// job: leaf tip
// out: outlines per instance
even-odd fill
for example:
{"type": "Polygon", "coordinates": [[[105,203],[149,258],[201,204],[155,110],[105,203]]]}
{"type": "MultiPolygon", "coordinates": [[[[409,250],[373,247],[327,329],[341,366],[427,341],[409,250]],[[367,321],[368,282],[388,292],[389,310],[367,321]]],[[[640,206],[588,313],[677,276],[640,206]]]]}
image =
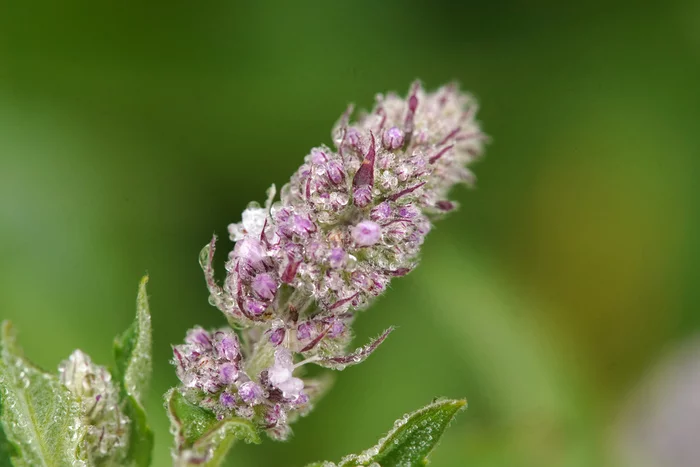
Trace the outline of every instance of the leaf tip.
{"type": "Polygon", "coordinates": [[[460,411],[465,410],[468,406],[468,401],[465,399],[457,399],[439,398],[435,398],[432,403],[417,412],[427,411],[431,409],[445,409],[449,415],[452,420],[460,411]]]}
{"type": "Polygon", "coordinates": [[[469,407],[468,406],[468,401],[465,399],[459,399],[455,400],[452,400],[451,403],[454,406],[459,410],[460,409],[469,407]]]}
{"type": "Polygon", "coordinates": [[[8,336],[14,334],[13,325],[11,321],[9,320],[3,320],[1,324],[1,329],[2,337],[8,336]]]}
{"type": "Polygon", "coordinates": [[[149,281],[150,275],[147,273],[142,276],[142,277],[139,284],[139,295],[144,294],[145,296],[146,292],[146,287],[149,281]]]}
{"type": "Polygon", "coordinates": [[[3,346],[7,349],[11,348],[15,348],[13,352],[17,352],[16,345],[16,336],[17,334],[16,329],[13,324],[10,320],[3,320],[0,326],[0,350],[3,346]]]}

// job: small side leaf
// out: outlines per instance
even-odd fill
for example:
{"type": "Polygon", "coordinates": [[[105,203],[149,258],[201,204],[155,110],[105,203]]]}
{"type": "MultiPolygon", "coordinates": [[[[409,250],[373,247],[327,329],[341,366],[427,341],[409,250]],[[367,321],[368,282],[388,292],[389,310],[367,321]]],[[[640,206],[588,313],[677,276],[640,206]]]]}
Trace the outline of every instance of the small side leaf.
{"type": "Polygon", "coordinates": [[[248,443],[260,444],[259,435],[254,425],[245,419],[233,418],[222,420],[217,420],[214,414],[188,402],[182,394],[176,389],[171,389],[166,395],[166,406],[175,438],[175,448],[173,452],[174,464],[179,467],[194,465],[213,467],[221,465],[228,451],[236,440],[242,440],[248,443]]]}
{"type": "Polygon", "coordinates": [[[1,406],[0,419],[4,435],[0,435],[1,448],[9,455],[14,466],[86,465],[86,457],[84,452],[80,452],[79,445],[85,434],[85,428],[80,422],[80,405],[67,388],[60,383],[57,377],[44,372],[25,359],[22,352],[17,345],[15,335],[9,322],[3,322],[0,334],[0,388],[1,406]]]}
{"type": "Polygon", "coordinates": [[[146,285],[148,281],[148,276],[144,276],[140,283],[136,302],[137,308],[135,320],[129,328],[122,334],[116,337],[114,343],[114,355],[116,366],[115,377],[121,383],[123,407],[124,412],[131,421],[128,458],[134,465],[146,466],[150,464],[153,441],[153,433],[148,425],[144,408],[144,397],[147,392],[152,369],[152,332],[146,285]]]}
{"type": "Polygon", "coordinates": [[[151,458],[154,439],[154,435],[147,422],[146,414],[143,408],[131,396],[127,396],[124,406],[125,415],[129,418],[131,422],[129,438],[129,449],[127,455],[127,459],[134,465],[141,467],[148,467],[151,463],[151,458]]]}
{"type": "Polygon", "coordinates": [[[427,464],[427,457],[437,444],[440,438],[460,409],[466,406],[466,400],[439,400],[396,421],[393,430],[378,443],[378,453],[372,457],[372,462],[376,462],[384,467],[401,466],[421,466],[427,464]]]}
{"type": "Polygon", "coordinates": [[[349,365],[354,365],[362,362],[368,358],[388,336],[394,329],[394,326],[387,329],[379,336],[364,346],[357,349],[352,353],[345,355],[338,355],[321,359],[315,363],[321,366],[336,369],[342,369],[349,365]]]}
{"type": "MultiPolygon", "coordinates": [[[[427,457],[434,448],[442,435],[458,412],[467,405],[465,400],[455,400],[441,399],[403,417],[395,422],[393,429],[373,447],[358,455],[350,455],[343,458],[337,467],[354,467],[376,465],[383,467],[422,467],[428,464],[427,457]]],[[[309,464],[307,467],[336,467],[334,463],[326,461],[309,464]]]]}
{"type": "Polygon", "coordinates": [[[130,327],[121,335],[116,337],[114,343],[114,354],[117,371],[127,393],[133,397],[139,404],[143,405],[143,399],[148,390],[152,368],[152,361],[151,357],[152,349],[152,335],[151,321],[146,286],[148,282],[148,276],[144,276],[140,282],[136,303],[137,307],[136,318],[130,327]]]}
{"type": "Polygon", "coordinates": [[[200,251],[199,258],[199,263],[204,273],[207,286],[210,293],[210,299],[213,306],[220,306],[223,294],[222,288],[217,284],[213,267],[213,260],[216,248],[216,243],[217,239],[214,234],[211,241],[200,251]]]}

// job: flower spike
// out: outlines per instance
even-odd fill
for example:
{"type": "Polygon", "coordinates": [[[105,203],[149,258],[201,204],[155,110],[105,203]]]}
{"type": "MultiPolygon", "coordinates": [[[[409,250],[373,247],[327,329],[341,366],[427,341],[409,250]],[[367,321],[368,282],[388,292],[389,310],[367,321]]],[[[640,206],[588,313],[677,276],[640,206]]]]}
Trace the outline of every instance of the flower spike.
{"type": "Polygon", "coordinates": [[[377,96],[374,109],[352,121],[353,106],[349,106],[332,129],[333,148],[323,145],[313,148],[275,200],[276,190],[271,186],[264,207],[252,202],[242,214],[241,221],[227,226],[230,237],[235,244],[226,261],[226,276],[220,286],[215,279],[212,263],[216,242],[215,236],[199,256],[210,295],[210,303],[223,312],[234,329],[207,331],[198,327],[189,331],[184,344],[175,346],[173,363],[182,384],[178,390],[189,402],[214,413],[221,421],[234,416],[248,419],[276,439],[290,435],[289,422],[308,412],[318,391],[318,382],[299,374],[299,367],[310,363],[337,370],[363,361],[377,349],[393,328],[354,352],[346,352],[352,337],[351,326],[356,314],[386,290],[393,278],[408,274],[417,266],[420,249],[435,220],[456,208],[456,203],[448,199],[449,190],[458,183],[473,184],[474,176],[466,167],[481,155],[485,139],[475,119],[476,102],[451,83],[430,94],[417,81],[413,83],[406,99],[392,93],[377,96]]]}

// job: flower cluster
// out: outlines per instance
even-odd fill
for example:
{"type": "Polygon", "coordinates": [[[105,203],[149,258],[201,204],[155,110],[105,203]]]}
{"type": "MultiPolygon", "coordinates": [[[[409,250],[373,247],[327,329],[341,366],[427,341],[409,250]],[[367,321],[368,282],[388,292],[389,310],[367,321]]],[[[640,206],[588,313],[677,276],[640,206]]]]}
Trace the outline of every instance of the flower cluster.
{"type": "Polygon", "coordinates": [[[364,308],[385,290],[393,277],[407,275],[417,264],[419,250],[435,218],[456,208],[456,203],[447,199],[448,190],[457,183],[473,184],[474,176],[466,167],[481,154],[485,138],[474,119],[477,104],[451,84],[429,94],[416,82],[405,99],[394,94],[378,95],[374,109],[351,123],[352,106],[341,116],[332,133],[334,149],[324,146],[312,149],[275,202],[276,190],[273,185],[263,206],[252,202],[243,213],[241,222],[229,225],[230,239],[236,243],[226,262],[226,277],[221,285],[215,279],[212,264],[215,247],[215,237],[199,257],[210,293],[210,302],[223,312],[232,326],[243,331],[222,330],[209,333],[197,327],[189,332],[185,344],[175,347],[175,365],[187,397],[223,417],[229,414],[251,418],[278,438],[288,433],[287,416],[308,409],[314,382],[293,376],[294,369],[309,362],[337,369],[362,361],[385,339],[391,329],[364,347],[349,354],[343,353],[351,338],[350,327],[356,311],[364,308]],[[294,364],[296,354],[304,361],[294,364]]]}
{"type": "Polygon", "coordinates": [[[295,368],[291,351],[282,346],[267,349],[272,354],[264,356],[259,350],[255,359],[245,359],[238,336],[229,328],[208,332],[199,327],[189,330],[184,344],[173,347],[178,376],[182,383],[182,389],[187,397],[198,405],[214,412],[220,420],[233,415],[254,420],[258,425],[267,429],[269,434],[277,438],[285,438],[288,433],[287,420],[290,414],[303,414],[309,407],[310,396],[315,397],[322,388],[322,381],[311,379],[303,380],[292,375],[295,368]],[[270,366],[256,362],[261,359],[273,362],[270,366]]]}
{"type": "Polygon", "coordinates": [[[111,374],[105,367],[94,364],[88,355],[79,350],[75,350],[69,357],[59,365],[59,381],[74,394],[81,404],[81,415],[88,428],[83,447],[91,459],[95,460],[110,456],[116,449],[127,445],[129,430],[129,420],[120,409],[118,388],[113,384],[111,374]]]}

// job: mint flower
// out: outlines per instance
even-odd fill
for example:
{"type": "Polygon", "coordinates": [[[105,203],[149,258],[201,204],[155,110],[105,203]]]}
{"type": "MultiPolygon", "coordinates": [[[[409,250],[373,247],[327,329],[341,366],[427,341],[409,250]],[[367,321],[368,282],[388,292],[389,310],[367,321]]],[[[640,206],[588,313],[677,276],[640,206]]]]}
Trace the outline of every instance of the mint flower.
{"type": "Polygon", "coordinates": [[[457,183],[473,184],[474,176],[467,167],[481,155],[485,138],[474,119],[477,107],[473,99],[450,84],[430,94],[415,82],[406,99],[393,94],[377,96],[375,107],[351,122],[352,105],[341,117],[332,131],[333,149],[322,145],[311,150],[298,170],[280,192],[279,201],[274,184],[268,191],[264,206],[252,202],[243,213],[241,221],[228,226],[229,236],[236,243],[226,262],[226,275],[221,285],[216,281],[212,265],[216,237],[203,251],[200,259],[210,294],[210,303],[222,311],[237,332],[222,330],[209,333],[198,327],[188,332],[185,344],[173,348],[181,389],[189,400],[211,410],[221,418],[234,414],[254,420],[273,437],[284,438],[289,433],[288,420],[310,409],[318,382],[293,376],[296,368],[308,363],[339,369],[365,360],[387,336],[391,328],[366,346],[348,354],[344,352],[351,338],[351,326],[357,311],[365,308],[387,288],[392,278],[406,275],[416,267],[420,248],[434,220],[457,207],[448,197],[449,190],[457,183]],[[222,340],[229,342],[222,351],[222,340]]]}
{"type": "Polygon", "coordinates": [[[301,396],[304,385],[302,380],[292,376],[294,368],[292,353],[288,350],[283,348],[275,351],[274,361],[274,365],[268,369],[268,377],[271,384],[282,392],[283,397],[297,399],[301,396]]]}

